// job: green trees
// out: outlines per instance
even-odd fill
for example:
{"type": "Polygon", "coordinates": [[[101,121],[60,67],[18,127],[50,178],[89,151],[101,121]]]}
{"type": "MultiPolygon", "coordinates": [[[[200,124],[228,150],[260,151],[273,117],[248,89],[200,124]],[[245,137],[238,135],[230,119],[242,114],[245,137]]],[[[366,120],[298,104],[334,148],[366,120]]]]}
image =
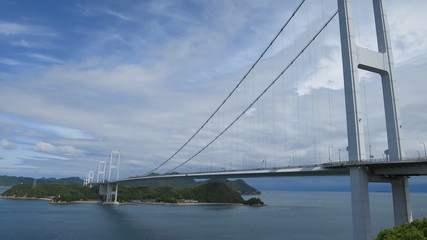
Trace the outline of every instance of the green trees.
{"type": "MultiPolygon", "coordinates": [[[[228,187],[225,183],[213,182],[207,182],[192,188],[180,189],[175,189],[171,187],[150,188],[143,186],[137,187],[119,186],[118,200],[121,202],[142,201],[153,201],[169,203],[176,203],[185,200],[193,200],[206,203],[244,203],[244,200],[240,194],[228,187]]],[[[9,197],[40,198],[50,198],[54,203],[78,201],[81,200],[100,200],[101,198],[98,194],[96,186],[92,188],[73,185],[51,184],[38,184],[34,187],[33,184],[19,184],[2,193],[2,196],[9,197]]],[[[257,198],[248,200],[245,204],[254,205],[262,205],[262,201],[257,198]]]]}
{"type": "Polygon", "coordinates": [[[55,201],[61,201],[68,202],[82,200],[99,200],[100,198],[97,192],[97,188],[92,188],[74,185],[50,184],[37,184],[34,188],[33,184],[19,184],[9,189],[0,195],[10,197],[17,197],[40,198],[54,198],[55,201]]]}
{"type": "MultiPolygon", "coordinates": [[[[261,192],[249,185],[241,179],[239,179],[232,181],[225,179],[215,179],[199,182],[194,181],[196,180],[190,179],[153,179],[134,181],[123,183],[126,185],[134,187],[139,186],[146,186],[152,188],[171,187],[175,189],[186,189],[195,187],[203,184],[209,182],[220,182],[226,184],[230,188],[238,192],[243,195],[251,195],[260,194],[261,192]]],[[[157,173],[152,175],[158,175],[157,173]]]]}
{"type": "Polygon", "coordinates": [[[410,223],[406,223],[400,226],[396,226],[390,229],[386,229],[381,231],[375,239],[376,240],[427,240],[427,218],[422,219],[424,220],[414,220],[414,221],[410,223]]]}
{"type": "Polygon", "coordinates": [[[262,201],[258,198],[251,198],[248,200],[244,201],[245,206],[246,205],[255,206],[260,206],[264,205],[264,202],[262,201]]]}
{"type": "Polygon", "coordinates": [[[224,183],[212,182],[208,182],[196,187],[191,189],[193,194],[193,199],[197,200],[201,202],[220,203],[243,203],[243,199],[239,193],[233,190],[228,187],[224,183]]]}
{"type": "Polygon", "coordinates": [[[176,189],[169,187],[156,188],[140,187],[136,187],[120,186],[118,197],[120,202],[128,202],[132,200],[145,200],[150,199],[158,202],[175,203],[184,199],[189,199],[196,200],[200,202],[217,203],[243,203],[243,199],[239,193],[229,188],[224,183],[208,182],[192,188],[182,189],[176,189]]]}

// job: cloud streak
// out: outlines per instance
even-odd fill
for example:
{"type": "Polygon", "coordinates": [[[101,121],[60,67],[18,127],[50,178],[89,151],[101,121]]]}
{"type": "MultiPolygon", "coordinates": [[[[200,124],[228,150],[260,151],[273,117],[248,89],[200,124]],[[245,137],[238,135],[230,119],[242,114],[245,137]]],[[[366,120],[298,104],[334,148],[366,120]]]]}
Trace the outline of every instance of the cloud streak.
{"type": "Polygon", "coordinates": [[[16,147],[15,143],[14,143],[7,139],[4,139],[0,140],[0,145],[3,149],[10,150],[14,149],[16,147]]]}
{"type": "Polygon", "coordinates": [[[33,150],[39,152],[41,152],[53,154],[57,154],[76,155],[80,155],[84,153],[83,151],[75,148],[76,147],[66,145],[64,146],[56,146],[52,144],[45,142],[37,142],[33,150]]]}

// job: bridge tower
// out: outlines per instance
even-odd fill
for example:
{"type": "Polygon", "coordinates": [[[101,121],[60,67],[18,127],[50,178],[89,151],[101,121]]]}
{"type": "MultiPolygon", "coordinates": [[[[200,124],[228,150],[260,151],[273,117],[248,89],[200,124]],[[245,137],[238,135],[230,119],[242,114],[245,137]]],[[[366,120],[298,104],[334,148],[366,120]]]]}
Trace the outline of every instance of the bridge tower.
{"type": "MultiPolygon", "coordinates": [[[[373,3],[378,51],[371,50],[357,46],[354,33],[352,10],[352,0],[338,0],[339,19],[343,67],[348,143],[349,161],[362,161],[365,155],[365,146],[363,130],[363,120],[360,104],[360,96],[358,70],[360,69],[380,74],[382,83],[382,88],[385,113],[389,160],[402,160],[402,155],[399,116],[395,91],[394,66],[386,12],[383,0],[373,0],[373,3]]],[[[353,239],[372,239],[369,203],[368,183],[374,180],[366,167],[352,167],[350,170],[353,219],[353,239]]],[[[398,177],[391,179],[381,179],[382,182],[388,182],[392,184],[395,225],[399,225],[412,220],[412,215],[409,204],[408,177],[398,177]]]]}
{"type": "Polygon", "coordinates": [[[98,167],[98,173],[97,180],[99,188],[99,194],[104,196],[104,204],[118,204],[117,198],[118,196],[118,183],[111,183],[111,181],[116,181],[119,179],[120,157],[120,151],[111,151],[108,162],[100,160],[98,167]],[[105,175],[107,171],[108,175],[106,177],[105,175]],[[104,178],[107,177],[107,179],[104,178]]]}
{"type": "Polygon", "coordinates": [[[88,186],[92,187],[92,186],[94,179],[94,173],[93,171],[89,171],[83,183],[83,186],[88,186]]]}

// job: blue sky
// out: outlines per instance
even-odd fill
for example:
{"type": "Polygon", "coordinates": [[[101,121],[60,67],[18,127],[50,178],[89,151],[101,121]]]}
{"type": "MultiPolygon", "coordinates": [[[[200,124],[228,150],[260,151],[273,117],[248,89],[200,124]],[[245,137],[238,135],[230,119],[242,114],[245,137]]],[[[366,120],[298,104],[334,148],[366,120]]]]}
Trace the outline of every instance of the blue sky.
{"type": "MultiPolygon", "coordinates": [[[[87,171],[96,169],[99,160],[107,160],[110,150],[121,150],[123,176],[143,174],[168,158],[195,132],[231,90],[279,30],[299,2],[274,0],[260,1],[183,1],[44,1],[18,0],[0,2],[0,102],[0,174],[45,177],[85,176],[87,171]]],[[[335,38],[338,23],[334,20],[321,41],[304,55],[295,71],[300,82],[282,92],[291,80],[285,80],[267,98],[284,102],[273,105],[267,100],[252,108],[245,114],[246,122],[240,123],[228,142],[220,143],[185,170],[220,168],[259,167],[262,159],[267,159],[268,166],[288,165],[293,157],[300,164],[345,159],[346,141],[343,110],[339,39],[335,38]],[[330,96],[329,105],[338,105],[331,111],[324,110],[315,113],[320,119],[316,132],[304,131],[296,132],[295,122],[299,118],[303,130],[313,127],[302,120],[311,119],[310,106],[318,96],[330,96]],[[284,126],[275,123],[273,129],[266,128],[270,120],[283,117],[281,112],[261,109],[284,108],[296,101],[308,105],[307,109],[286,109],[292,113],[284,120],[284,126]],[[250,133],[249,129],[266,133],[285,132],[282,138],[250,133]],[[227,144],[246,149],[238,153],[227,152],[227,144]],[[234,158],[227,161],[224,157],[230,155],[234,158]],[[221,158],[215,165],[215,156],[221,158]]],[[[387,5],[393,45],[405,144],[405,155],[411,158],[423,153],[422,141],[427,142],[425,79],[427,39],[426,15],[427,1],[415,0],[410,4],[395,0],[388,0],[387,5]]],[[[281,69],[280,64],[296,52],[336,8],[335,0],[308,1],[297,21],[291,24],[290,39],[283,37],[251,81],[257,86],[264,84],[257,80],[281,69]],[[287,42],[293,39],[298,41],[294,46],[287,42]]],[[[376,90],[379,84],[376,77],[369,74],[362,74],[366,105],[369,115],[369,142],[376,157],[380,157],[384,147],[384,135],[376,90]]],[[[359,45],[375,49],[372,20],[369,16],[369,1],[361,0],[355,8],[359,45]]],[[[214,123],[225,125],[232,117],[227,117],[226,112],[244,105],[242,98],[250,99],[254,91],[245,85],[239,95],[214,123]]],[[[220,128],[209,126],[205,133],[184,154],[191,154],[220,128]]],[[[186,159],[183,155],[160,171],[165,171],[186,159]]],[[[327,100],[318,98],[320,104],[328,104],[327,100]]]]}

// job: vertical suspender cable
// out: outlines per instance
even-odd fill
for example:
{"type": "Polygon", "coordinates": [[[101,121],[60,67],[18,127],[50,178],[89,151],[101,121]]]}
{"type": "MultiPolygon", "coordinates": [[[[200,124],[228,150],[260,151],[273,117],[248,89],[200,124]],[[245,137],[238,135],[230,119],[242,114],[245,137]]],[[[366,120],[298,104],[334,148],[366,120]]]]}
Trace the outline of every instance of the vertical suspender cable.
{"type": "Polygon", "coordinates": [[[194,138],[216,114],[228,100],[231,96],[252,71],[254,68],[276,40],[278,37],[283,31],[299,10],[305,1],[306,0],[302,0],[295,10],[293,12],[286,22],[272,40],[267,47],[252,65],[250,68],[238,83],[223,101],[217,108],[203,124],[179,149],[166,160],[156,167],[147,173],[145,174],[148,175],[152,173],[161,167],[168,162],[175,156],[194,138]]]}
{"type": "Polygon", "coordinates": [[[277,81],[294,63],[307,49],[332,20],[338,13],[336,10],[329,19],[313,37],[308,42],[303,48],[291,61],[270,83],[248,106],[221,132],[206,145],[192,156],[182,163],[176,167],[168,171],[167,173],[171,172],[182,166],[197,156],[208,147],[213,143],[234,125],[247,111],[253,107],[255,103],[257,103],[262,96],[274,85],[277,81]]]}

